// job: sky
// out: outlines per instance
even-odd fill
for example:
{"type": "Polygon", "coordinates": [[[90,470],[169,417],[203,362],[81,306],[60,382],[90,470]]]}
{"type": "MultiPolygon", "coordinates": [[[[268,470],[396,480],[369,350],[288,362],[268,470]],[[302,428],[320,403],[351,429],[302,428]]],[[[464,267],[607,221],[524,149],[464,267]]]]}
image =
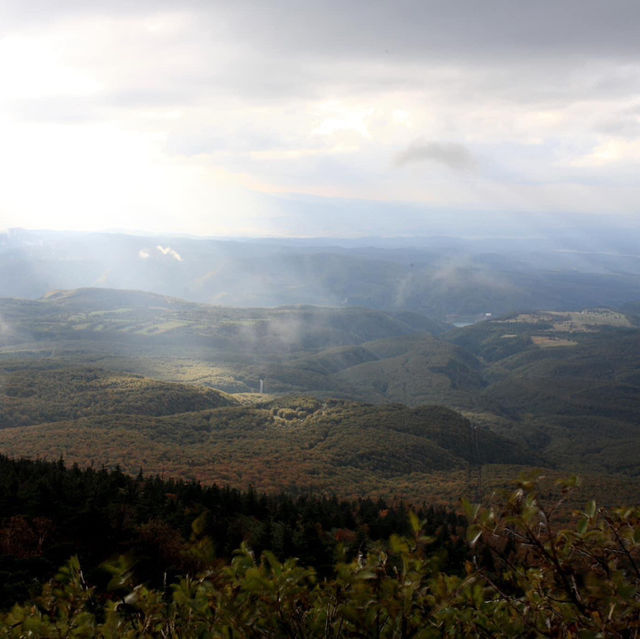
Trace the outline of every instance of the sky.
{"type": "Polygon", "coordinates": [[[636,0],[469,0],[319,1],[113,0],[0,0],[0,227],[134,231],[222,236],[403,235],[428,232],[433,219],[508,216],[526,222],[540,216],[584,215],[638,220],[640,208],[640,6],[636,0]]]}

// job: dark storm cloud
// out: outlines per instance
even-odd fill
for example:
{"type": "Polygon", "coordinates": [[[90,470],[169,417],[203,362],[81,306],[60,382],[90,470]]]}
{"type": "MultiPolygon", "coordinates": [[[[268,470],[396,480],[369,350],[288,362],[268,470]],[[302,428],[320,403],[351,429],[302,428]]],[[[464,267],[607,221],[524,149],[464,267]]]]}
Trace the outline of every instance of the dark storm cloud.
{"type": "Polygon", "coordinates": [[[404,166],[410,164],[429,161],[444,165],[455,170],[468,170],[476,167],[476,161],[474,157],[465,146],[455,143],[447,143],[416,141],[395,157],[395,166],[404,166]]]}
{"type": "MultiPolygon", "coordinates": [[[[477,96],[492,91],[508,100],[548,101],[622,95],[632,87],[640,87],[640,40],[637,36],[640,19],[640,2],[623,0],[580,0],[517,2],[511,0],[459,1],[401,0],[357,0],[347,3],[331,0],[324,2],[277,1],[186,2],[201,26],[201,43],[227,38],[238,47],[227,60],[205,76],[198,71],[188,89],[195,93],[227,89],[235,95],[269,100],[287,96],[315,99],[329,93],[350,90],[364,94],[381,89],[411,91],[429,81],[427,68],[473,68],[477,74],[447,80],[443,89],[472,99],[475,82],[477,96]]],[[[142,2],[138,10],[158,11],[157,4],[142,2]]],[[[160,3],[161,8],[177,8],[173,3],[160,3]]]]}
{"type": "Polygon", "coordinates": [[[351,53],[355,55],[407,55],[411,57],[430,56],[440,54],[480,57],[498,55],[511,51],[527,54],[536,53],[544,56],[561,53],[612,55],[637,54],[640,50],[637,28],[640,18],[640,4],[634,1],[568,0],[540,0],[536,2],[515,2],[511,0],[459,1],[400,1],[373,1],[306,3],[302,2],[248,3],[235,3],[232,12],[225,12],[237,29],[262,46],[279,49],[293,48],[302,52],[311,50],[326,55],[351,53]]]}
{"type": "Polygon", "coordinates": [[[195,12],[203,27],[217,27],[222,24],[228,32],[265,52],[296,52],[301,55],[342,56],[424,56],[443,55],[480,57],[502,55],[511,51],[522,55],[537,54],[543,56],[562,54],[613,56],[637,55],[640,51],[640,40],[637,36],[640,19],[640,4],[635,0],[540,0],[529,2],[506,0],[395,0],[365,0],[312,2],[296,0],[249,1],[157,0],[90,2],[83,0],[31,0],[26,2],[4,2],[0,10],[0,17],[6,29],[73,17],[139,15],[186,10],[195,12]]]}
{"type": "MultiPolygon", "coordinates": [[[[233,2],[218,0],[152,0],[87,2],[83,0],[36,0],[7,2],[0,3],[0,34],[38,27],[51,27],[77,19],[151,19],[160,14],[187,14],[192,18],[187,37],[183,32],[177,42],[163,41],[166,60],[161,74],[116,87],[101,98],[119,107],[165,105],[170,102],[183,103],[228,96],[269,101],[291,96],[312,100],[347,90],[362,94],[390,90],[411,91],[427,84],[467,100],[490,92],[498,98],[519,101],[553,101],[625,94],[631,86],[640,88],[640,77],[636,61],[640,56],[640,38],[636,37],[640,16],[640,2],[625,0],[540,0],[533,2],[506,0],[396,0],[366,0],[312,2],[297,0],[237,0],[233,2]],[[445,67],[455,71],[448,78],[431,79],[428,70],[445,67]],[[475,73],[456,74],[455,70],[471,67],[475,73]],[[190,63],[171,65],[188,57],[190,63]],[[611,69],[612,60],[619,68],[611,69]]],[[[114,69],[126,64],[119,76],[127,77],[127,66],[144,64],[143,52],[133,51],[129,60],[113,58],[114,69]]],[[[140,33],[142,42],[150,34],[140,33]]]]}

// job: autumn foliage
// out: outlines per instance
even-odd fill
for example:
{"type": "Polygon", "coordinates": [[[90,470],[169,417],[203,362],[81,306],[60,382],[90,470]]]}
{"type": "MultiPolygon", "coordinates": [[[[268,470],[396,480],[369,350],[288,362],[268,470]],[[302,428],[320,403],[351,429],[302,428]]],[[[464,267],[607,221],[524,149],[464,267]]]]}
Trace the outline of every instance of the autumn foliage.
{"type": "MultiPolygon", "coordinates": [[[[521,481],[512,493],[483,506],[465,503],[468,520],[464,555],[451,562],[455,531],[448,530],[453,545],[442,544],[437,534],[426,534],[431,522],[409,512],[407,533],[393,533],[385,539],[369,540],[352,554],[347,540],[336,546],[333,569],[325,575],[293,558],[280,558],[267,549],[258,556],[243,542],[230,561],[216,559],[202,521],[195,520],[189,540],[180,550],[158,522],[149,523],[144,534],[156,534],[168,544],[166,551],[181,553],[199,567],[156,589],[135,580],[129,557],[123,556],[107,565],[112,577],[105,591],[88,584],[77,557],[72,558],[31,603],[17,604],[0,618],[0,637],[236,637],[381,638],[492,637],[623,638],[636,636],[640,627],[640,509],[630,508],[607,512],[591,502],[581,511],[566,513],[563,498],[550,505],[540,500],[538,481],[521,481]]],[[[560,488],[568,496],[575,482],[565,482],[560,488]]]]}

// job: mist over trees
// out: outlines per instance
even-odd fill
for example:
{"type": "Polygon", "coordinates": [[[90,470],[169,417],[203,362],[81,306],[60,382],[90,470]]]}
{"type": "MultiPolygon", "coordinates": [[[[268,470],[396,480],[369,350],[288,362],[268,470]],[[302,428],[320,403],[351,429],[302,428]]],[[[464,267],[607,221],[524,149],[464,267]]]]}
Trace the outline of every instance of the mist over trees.
{"type": "Polygon", "coordinates": [[[53,290],[95,286],[148,291],[216,305],[254,307],[307,304],[330,306],[359,306],[388,311],[416,311],[438,320],[475,322],[489,312],[495,315],[524,310],[576,310],[597,306],[618,306],[640,298],[640,260],[635,251],[639,230],[581,219],[577,227],[563,228],[549,218],[537,225],[535,230],[502,228],[487,221],[468,236],[461,232],[411,239],[223,240],[107,234],[17,231],[0,234],[0,269],[11,275],[0,282],[0,297],[38,298],[53,290]]]}

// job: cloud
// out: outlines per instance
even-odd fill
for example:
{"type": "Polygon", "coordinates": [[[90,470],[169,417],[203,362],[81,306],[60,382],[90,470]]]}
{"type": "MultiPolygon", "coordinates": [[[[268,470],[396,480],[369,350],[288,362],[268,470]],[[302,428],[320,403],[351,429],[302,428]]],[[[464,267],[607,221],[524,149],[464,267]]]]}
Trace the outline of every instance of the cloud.
{"type": "Polygon", "coordinates": [[[142,259],[148,259],[150,256],[150,254],[148,250],[146,249],[140,249],[138,253],[139,258],[142,259]]]}
{"type": "Polygon", "coordinates": [[[415,141],[403,151],[398,154],[395,159],[395,165],[400,167],[419,162],[429,161],[444,165],[455,170],[466,170],[473,169],[477,163],[475,158],[465,146],[461,144],[448,142],[447,143],[415,141]]]}
{"type": "MultiPolygon", "coordinates": [[[[0,1],[0,140],[0,173],[5,177],[0,199],[4,225],[70,228],[88,224],[86,210],[92,209],[91,227],[205,234],[286,234],[292,230],[278,225],[284,209],[265,211],[264,194],[296,194],[345,200],[401,202],[438,208],[523,209],[592,211],[596,202],[608,202],[601,212],[629,211],[638,179],[623,172],[624,162],[636,149],[606,146],[608,137],[640,137],[640,120],[631,110],[640,94],[640,4],[635,0],[541,0],[529,3],[500,0],[355,0],[348,2],[183,0],[96,1],[68,0],[0,1]],[[399,168],[426,163],[449,171],[388,170],[390,157],[399,168]],[[617,171],[615,189],[603,180],[605,165],[608,179],[617,171]]],[[[295,217],[297,234],[309,234],[322,214],[295,217]]],[[[384,235],[386,219],[367,221],[384,235]]]]}
{"type": "Polygon", "coordinates": [[[169,247],[164,247],[160,245],[157,245],[157,250],[164,255],[172,256],[177,261],[181,262],[184,260],[179,253],[173,249],[169,247]]]}
{"type": "MultiPolygon", "coordinates": [[[[484,0],[480,6],[476,0],[401,0],[391,3],[386,0],[354,0],[348,3],[330,0],[321,3],[284,0],[268,3],[257,3],[253,0],[241,0],[231,3],[220,0],[183,0],[179,5],[181,12],[192,14],[206,30],[229,34],[242,43],[255,43],[255,48],[268,53],[295,50],[302,54],[312,53],[340,57],[351,52],[354,56],[390,55],[425,56],[440,53],[477,55],[499,55],[508,49],[524,56],[536,50],[542,55],[555,52],[637,53],[640,47],[636,27],[640,18],[640,8],[636,0],[540,0],[528,3],[484,0]]],[[[145,18],[151,31],[161,29],[165,26],[156,16],[175,12],[176,3],[171,0],[139,0],[135,3],[119,0],[88,3],[81,0],[31,0],[27,3],[9,0],[2,3],[0,13],[1,22],[8,31],[22,26],[96,17],[107,19],[116,16],[130,19],[145,18]]]]}
{"type": "Polygon", "coordinates": [[[623,164],[625,168],[632,167],[636,170],[640,159],[640,140],[636,139],[628,140],[612,138],[614,139],[608,139],[599,144],[587,154],[574,160],[572,166],[589,168],[598,167],[603,167],[608,165],[623,164]]]}
{"type": "Polygon", "coordinates": [[[631,138],[636,137],[640,137],[640,105],[634,105],[633,107],[627,108],[600,122],[596,129],[598,132],[614,136],[626,137],[631,138]]]}

